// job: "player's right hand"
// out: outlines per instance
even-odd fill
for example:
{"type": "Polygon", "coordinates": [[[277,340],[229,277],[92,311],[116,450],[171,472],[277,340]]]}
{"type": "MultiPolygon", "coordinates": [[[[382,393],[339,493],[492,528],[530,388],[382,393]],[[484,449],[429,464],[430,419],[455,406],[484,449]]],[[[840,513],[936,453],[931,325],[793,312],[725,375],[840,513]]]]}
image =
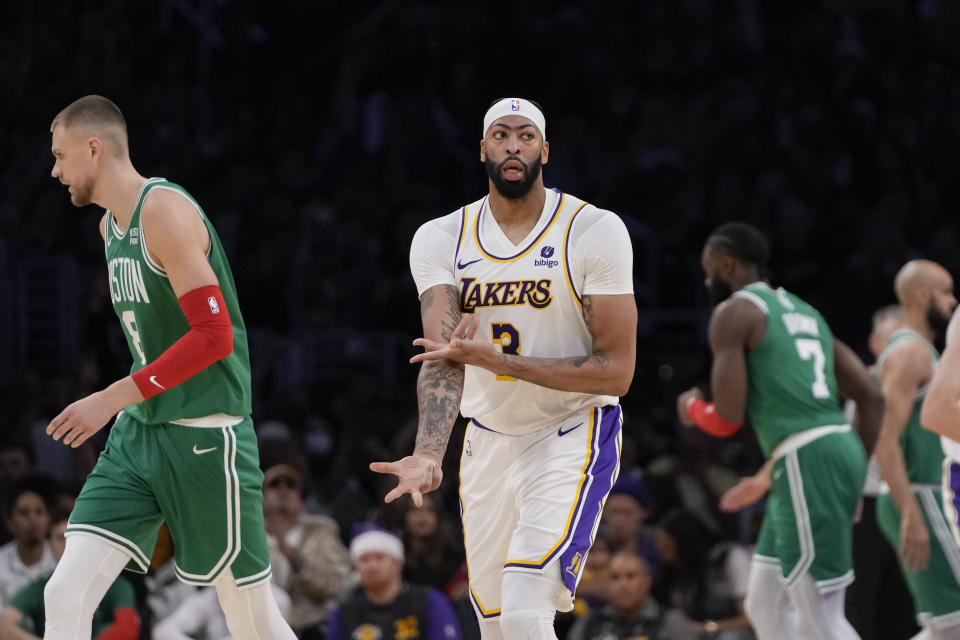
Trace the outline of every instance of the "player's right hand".
{"type": "Polygon", "coordinates": [[[397,475],[399,481],[397,486],[386,495],[384,501],[389,503],[406,493],[410,494],[416,507],[421,507],[423,503],[422,494],[429,492],[438,488],[442,480],[442,471],[439,462],[423,456],[411,455],[394,462],[374,462],[370,464],[370,468],[373,472],[397,475]]]}
{"type": "Polygon", "coordinates": [[[929,533],[919,508],[910,513],[905,513],[901,523],[899,552],[905,568],[910,571],[915,572],[921,571],[929,565],[930,548],[929,533]]]}

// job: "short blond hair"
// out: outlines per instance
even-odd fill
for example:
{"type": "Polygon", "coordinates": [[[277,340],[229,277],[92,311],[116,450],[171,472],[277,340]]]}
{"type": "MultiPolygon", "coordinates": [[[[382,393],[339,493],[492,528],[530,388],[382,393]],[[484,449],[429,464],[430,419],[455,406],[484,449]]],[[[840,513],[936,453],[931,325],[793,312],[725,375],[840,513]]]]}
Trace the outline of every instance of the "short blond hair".
{"type": "Polygon", "coordinates": [[[58,125],[67,128],[81,127],[103,139],[117,151],[124,154],[128,153],[128,135],[126,122],[122,113],[115,103],[105,97],[97,95],[87,95],[73,102],[58,113],[51,122],[50,128],[51,134],[58,125]]]}

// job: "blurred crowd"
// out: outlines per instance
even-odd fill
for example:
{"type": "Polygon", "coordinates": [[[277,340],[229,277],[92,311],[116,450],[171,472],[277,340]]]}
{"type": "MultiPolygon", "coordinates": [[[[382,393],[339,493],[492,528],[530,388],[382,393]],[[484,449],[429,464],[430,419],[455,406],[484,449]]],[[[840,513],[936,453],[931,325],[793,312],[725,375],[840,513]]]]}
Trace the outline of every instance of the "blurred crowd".
{"type": "MultiPolygon", "coordinates": [[[[72,209],[64,190],[50,178],[49,123],[58,110],[80,95],[98,92],[116,101],[128,118],[133,162],[145,175],[161,175],[186,186],[206,209],[227,248],[250,335],[255,408],[263,469],[282,467],[301,504],[295,510],[267,490],[264,505],[281,556],[289,561],[290,614],[309,627],[329,618],[330,607],[360,584],[348,553],[355,525],[368,522],[403,538],[407,579],[438,589],[452,599],[463,634],[470,634],[455,481],[459,443],[452,442],[445,465],[446,482],[422,510],[382,505],[388,483],[367,471],[369,461],[394,459],[411,451],[416,425],[411,341],[419,332],[418,303],[407,265],[409,241],[419,224],[478,198],[487,187],[477,156],[481,115],[493,98],[520,93],[544,105],[552,147],[545,182],[621,214],[634,242],[636,295],[640,311],[637,376],[625,399],[624,491],[643,514],[630,516],[612,498],[580,599],[595,615],[618,602],[617,587],[650,592],[644,598],[695,622],[735,614],[742,546],[753,542],[758,514],[721,514],[717,496],[762,462],[749,428],[723,443],[679,426],[672,410],[676,392],[706,379],[705,327],[708,312],[698,257],[705,234],[723,220],[740,219],[758,225],[773,239],[772,279],[818,306],[838,335],[863,353],[871,312],[892,301],[891,276],[908,259],[922,255],[960,274],[955,188],[960,146],[960,6],[943,0],[824,0],[802,4],[742,0],[463,3],[389,0],[345,6],[328,0],[300,0],[266,6],[253,0],[59,2],[55,12],[27,0],[11,0],[0,5],[1,141],[9,156],[0,173],[0,488],[34,471],[51,475],[60,491],[48,499],[55,514],[77,490],[105,440],[105,432],[74,452],[48,440],[42,429],[66,404],[124,375],[130,357],[106,295],[106,274],[94,211],[72,209]],[[317,560],[290,531],[310,529],[340,540],[336,559],[317,560]],[[617,520],[634,518],[644,535],[617,533],[617,520]],[[302,595],[317,606],[304,614],[302,595]]],[[[571,637],[596,637],[570,618],[571,637]]]]}

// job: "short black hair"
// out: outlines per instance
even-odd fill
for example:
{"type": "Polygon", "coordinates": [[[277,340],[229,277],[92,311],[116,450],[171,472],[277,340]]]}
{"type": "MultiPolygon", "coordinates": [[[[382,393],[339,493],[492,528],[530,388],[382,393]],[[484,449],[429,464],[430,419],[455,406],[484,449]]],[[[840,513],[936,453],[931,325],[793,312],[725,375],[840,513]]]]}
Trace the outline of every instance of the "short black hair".
{"type": "Polygon", "coordinates": [[[50,474],[38,473],[23,478],[13,483],[5,493],[4,515],[8,518],[13,514],[14,508],[19,498],[26,493],[34,493],[40,496],[46,506],[48,511],[52,511],[59,488],[57,481],[50,474]]]}
{"type": "Polygon", "coordinates": [[[771,251],[769,242],[764,233],[757,228],[749,224],[741,222],[728,222],[716,228],[707,239],[706,244],[720,247],[730,255],[740,261],[755,266],[762,272],[766,272],[771,251]]]}

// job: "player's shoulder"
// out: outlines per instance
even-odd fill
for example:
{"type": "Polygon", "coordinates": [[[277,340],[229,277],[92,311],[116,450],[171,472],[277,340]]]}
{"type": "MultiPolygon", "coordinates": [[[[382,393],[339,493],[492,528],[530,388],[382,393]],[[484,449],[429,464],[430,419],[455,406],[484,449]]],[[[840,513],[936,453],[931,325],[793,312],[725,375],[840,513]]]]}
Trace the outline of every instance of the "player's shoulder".
{"type": "Polygon", "coordinates": [[[710,334],[720,336],[727,334],[737,335],[761,323],[765,324],[768,313],[766,307],[750,297],[738,295],[732,295],[716,306],[711,314],[709,326],[710,334]]]}

